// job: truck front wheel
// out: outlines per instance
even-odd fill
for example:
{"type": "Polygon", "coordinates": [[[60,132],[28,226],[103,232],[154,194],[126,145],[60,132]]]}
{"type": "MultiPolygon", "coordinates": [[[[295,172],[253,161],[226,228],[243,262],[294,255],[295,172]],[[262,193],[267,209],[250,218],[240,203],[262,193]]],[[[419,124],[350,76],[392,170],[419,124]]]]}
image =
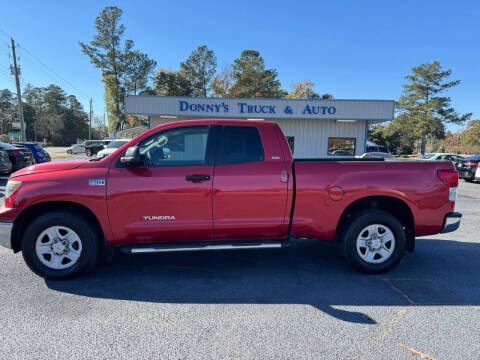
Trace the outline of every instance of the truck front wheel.
{"type": "Polygon", "coordinates": [[[355,214],[346,225],[342,234],[341,245],[344,256],[348,263],[358,271],[365,273],[382,273],[390,269],[400,262],[403,256],[405,251],[406,238],[404,229],[401,223],[393,216],[388,213],[378,210],[367,210],[355,214]]]}
{"type": "Polygon", "coordinates": [[[22,253],[26,263],[37,275],[49,279],[61,279],[73,277],[86,272],[95,266],[98,256],[98,235],[88,222],[78,215],[65,211],[57,211],[48,213],[37,218],[26,228],[22,241],[22,253]]]}

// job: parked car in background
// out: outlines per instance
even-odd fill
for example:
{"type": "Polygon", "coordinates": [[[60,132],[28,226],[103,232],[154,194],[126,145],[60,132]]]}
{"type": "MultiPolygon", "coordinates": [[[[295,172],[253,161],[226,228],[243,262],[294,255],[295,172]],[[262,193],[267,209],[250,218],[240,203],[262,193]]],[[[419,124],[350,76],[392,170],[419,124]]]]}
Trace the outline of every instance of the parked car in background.
{"type": "Polygon", "coordinates": [[[67,154],[76,154],[85,153],[85,148],[83,144],[74,144],[70,146],[66,151],[67,154]]]}
{"type": "Polygon", "coordinates": [[[129,141],[131,140],[127,139],[115,139],[117,140],[112,140],[104,149],[99,151],[96,156],[97,158],[101,158],[105,157],[109,155],[125,144],[129,141]]]}
{"type": "Polygon", "coordinates": [[[427,154],[423,155],[418,159],[432,161],[452,161],[455,165],[455,167],[458,171],[459,165],[465,161],[464,157],[461,156],[457,154],[451,153],[425,153],[427,154]]]}
{"type": "Polygon", "coordinates": [[[109,144],[110,140],[86,140],[84,144],[85,152],[88,157],[90,157],[96,154],[105,148],[106,147],[104,146],[109,144]]]}
{"type": "Polygon", "coordinates": [[[7,143],[0,143],[0,150],[7,152],[9,159],[12,164],[12,171],[16,171],[30,165],[34,164],[33,156],[32,152],[26,148],[14,145],[7,143]]]}
{"type": "Polygon", "coordinates": [[[451,153],[427,153],[419,157],[419,159],[426,160],[435,161],[439,160],[444,161],[452,161],[456,162],[464,160],[465,159],[461,156],[457,154],[451,153]]]}
{"type": "Polygon", "coordinates": [[[3,174],[8,174],[11,172],[12,168],[12,164],[6,151],[0,150],[0,173],[3,174]]]}
{"type": "Polygon", "coordinates": [[[395,159],[395,158],[392,154],[384,152],[367,152],[359,156],[359,158],[370,159],[378,158],[379,159],[395,159]]]}
{"type": "Polygon", "coordinates": [[[389,149],[385,146],[380,146],[370,141],[367,141],[366,152],[386,153],[390,153],[389,149]]]}
{"type": "Polygon", "coordinates": [[[32,153],[34,158],[34,162],[36,163],[40,163],[47,162],[51,161],[51,158],[48,152],[42,148],[39,144],[32,142],[18,142],[14,144],[29,149],[32,153]]]}
{"type": "Polygon", "coordinates": [[[462,178],[467,181],[473,181],[475,178],[475,174],[477,169],[480,162],[480,153],[476,155],[475,155],[465,158],[463,162],[459,163],[457,168],[459,172],[459,178],[462,178]]]}

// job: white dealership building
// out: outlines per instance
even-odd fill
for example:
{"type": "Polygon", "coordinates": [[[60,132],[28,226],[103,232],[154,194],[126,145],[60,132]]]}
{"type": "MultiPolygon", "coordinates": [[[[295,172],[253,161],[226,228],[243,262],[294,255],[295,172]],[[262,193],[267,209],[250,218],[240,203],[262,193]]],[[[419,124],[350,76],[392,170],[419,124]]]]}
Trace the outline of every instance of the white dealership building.
{"type": "MultiPolygon", "coordinates": [[[[127,114],[142,116],[148,119],[148,127],[153,127],[165,123],[189,119],[234,119],[267,120],[276,122],[280,126],[288,140],[295,158],[333,157],[343,155],[360,155],[366,151],[367,129],[369,124],[392,120],[394,116],[394,100],[388,100],[286,99],[244,98],[210,98],[188,97],[148,96],[127,96],[125,100],[125,110],[127,114]]],[[[145,130],[145,126],[120,131],[120,136],[132,137],[145,130]]]]}

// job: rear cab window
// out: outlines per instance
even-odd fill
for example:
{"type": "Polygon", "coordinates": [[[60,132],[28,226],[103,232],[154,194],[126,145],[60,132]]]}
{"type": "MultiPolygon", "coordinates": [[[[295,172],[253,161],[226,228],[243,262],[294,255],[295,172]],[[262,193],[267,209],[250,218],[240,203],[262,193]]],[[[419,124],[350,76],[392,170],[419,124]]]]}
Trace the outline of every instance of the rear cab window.
{"type": "Polygon", "coordinates": [[[220,127],[219,141],[217,145],[216,160],[216,165],[228,165],[260,162],[265,160],[265,153],[260,134],[258,128],[253,126],[230,126],[226,125],[220,127]]]}

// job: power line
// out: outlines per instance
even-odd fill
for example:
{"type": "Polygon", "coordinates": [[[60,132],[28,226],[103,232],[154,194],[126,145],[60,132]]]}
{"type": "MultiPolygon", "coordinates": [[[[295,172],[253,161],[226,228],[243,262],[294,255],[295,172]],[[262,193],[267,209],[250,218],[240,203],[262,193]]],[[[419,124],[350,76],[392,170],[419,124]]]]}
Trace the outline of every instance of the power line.
{"type": "Polygon", "coordinates": [[[0,69],[0,73],[6,74],[7,75],[11,75],[10,71],[5,71],[7,70],[0,69]]]}
{"type": "Polygon", "coordinates": [[[23,46],[19,46],[23,51],[33,59],[35,60],[53,75],[55,76],[76,91],[81,93],[89,99],[90,95],[82,90],[73,85],[73,84],[61,76],[61,75],[57,73],[47,65],[39,59],[33,55],[30,51],[23,46]]]}
{"type": "MultiPolygon", "coordinates": [[[[55,81],[58,81],[58,77],[54,76],[51,72],[47,72],[47,70],[42,67],[39,67],[38,64],[28,57],[26,56],[25,56],[21,59],[25,60],[34,66],[55,81]]],[[[63,84],[64,87],[70,92],[78,97],[88,101],[89,97],[85,95],[81,94],[78,94],[78,89],[68,84],[63,84]]],[[[21,75],[25,78],[26,80],[25,76],[21,75]]],[[[28,81],[31,83],[33,82],[28,81]]],[[[25,48],[22,49],[25,50],[25,48]]]]}
{"type": "Polygon", "coordinates": [[[9,78],[2,74],[0,74],[0,78],[3,78],[5,80],[14,82],[15,81],[11,78],[9,78]]]}
{"type": "MultiPolygon", "coordinates": [[[[92,96],[84,91],[78,88],[59,74],[54,70],[39,59],[29,51],[26,47],[22,45],[17,45],[23,52],[44,67],[42,70],[47,74],[47,70],[50,74],[48,75],[55,77],[57,81],[59,80],[61,81],[77,93],[77,95],[82,95],[87,101],[92,96]]],[[[0,27],[0,31],[7,37],[11,40],[12,37],[8,32],[1,28],[0,27]]],[[[36,65],[26,57],[24,58],[31,63],[36,65]]]]}
{"type": "Polygon", "coordinates": [[[1,28],[0,27],[0,32],[1,32],[6,36],[9,38],[11,38],[11,37],[6,31],[1,28]]]}

